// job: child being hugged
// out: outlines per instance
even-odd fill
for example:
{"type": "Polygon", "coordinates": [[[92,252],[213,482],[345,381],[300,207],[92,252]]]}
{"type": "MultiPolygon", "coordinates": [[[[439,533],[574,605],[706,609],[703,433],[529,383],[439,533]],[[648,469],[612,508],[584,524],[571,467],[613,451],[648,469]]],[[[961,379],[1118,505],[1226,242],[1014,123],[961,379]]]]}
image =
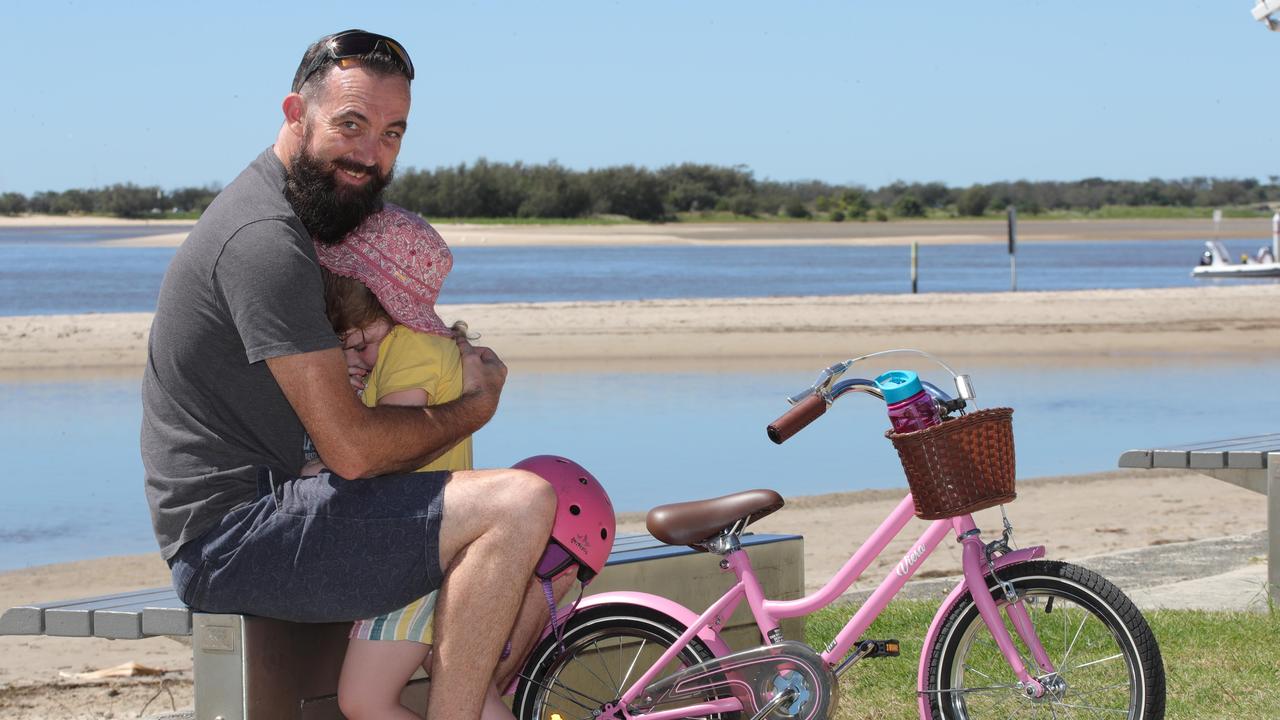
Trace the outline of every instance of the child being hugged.
{"type": "MultiPolygon", "coordinates": [[[[369,217],[338,246],[315,245],[325,276],[327,314],[342,343],[349,371],[365,405],[427,406],[451,401],[461,396],[463,381],[460,353],[453,337],[462,324],[447,328],[434,309],[442,283],[452,267],[452,255],[440,235],[418,215],[390,204],[369,217]]],[[[414,718],[418,716],[400,704],[401,689],[420,665],[429,669],[435,592],[399,610],[354,623],[339,683],[339,703],[347,717],[414,718]]],[[[472,469],[472,442],[470,436],[418,471],[472,469]]],[[[303,471],[318,471],[315,462],[303,471]]]]}

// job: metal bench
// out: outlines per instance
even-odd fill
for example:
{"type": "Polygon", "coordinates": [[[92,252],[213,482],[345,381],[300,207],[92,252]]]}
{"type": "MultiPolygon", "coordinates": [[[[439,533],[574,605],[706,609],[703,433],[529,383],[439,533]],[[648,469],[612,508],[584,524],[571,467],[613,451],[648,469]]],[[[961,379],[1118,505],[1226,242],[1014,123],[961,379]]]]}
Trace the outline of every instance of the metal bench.
{"type": "Polygon", "coordinates": [[[1268,549],[1267,590],[1273,600],[1280,602],[1280,433],[1268,434],[1203,442],[1161,449],[1135,449],[1123,453],[1119,460],[1119,468],[1149,468],[1187,470],[1210,476],[1264,495],[1267,503],[1268,549]]]}
{"type": "MultiPolygon", "coordinates": [[[[0,635],[38,635],[135,639],[154,636],[191,636],[194,660],[195,716],[199,720],[317,720],[342,717],[336,705],[336,687],[350,623],[300,624],[244,615],[198,613],[187,608],[168,587],[121,594],[13,607],[0,616],[0,635]]],[[[700,613],[729,586],[715,559],[688,547],[664,545],[647,534],[619,535],[605,570],[589,585],[587,594],[624,589],[641,589],[667,597],[700,613]]],[[[742,536],[766,592],[772,597],[790,600],[804,595],[803,539],[799,535],[750,534],[742,536]]],[[[727,622],[721,634],[735,648],[749,647],[761,640],[745,604],[727,622]]],[[[425,706],[425,684],[415,680],[406,689],[405,700],[412,706],[425,706]]],[[[802,617],[783,623],[788,637],[803,638],[802,617]]]]}

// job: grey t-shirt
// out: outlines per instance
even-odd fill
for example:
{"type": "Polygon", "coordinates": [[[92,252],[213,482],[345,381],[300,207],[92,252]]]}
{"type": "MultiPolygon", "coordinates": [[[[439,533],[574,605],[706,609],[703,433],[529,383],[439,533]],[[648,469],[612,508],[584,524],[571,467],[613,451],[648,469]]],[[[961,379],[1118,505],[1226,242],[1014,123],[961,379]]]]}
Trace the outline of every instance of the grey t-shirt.
{"type": "Polygon", "coordinates": [[[283,195],[285,168],[269,147],[214,200],[176,254],[164,278],[150,335],[148,360],[142,385],[143,415],[141,449],[146,478],[146,493],[161,554],[168,560],[188,541],[198,537],[233,509],[256,498],[257,467],[264,466],[287,473],[298,473],[303,463],[304,428],[265,364],[264,359],[337,347],[337,339],[325,316],[322,280],[312,240],[283,195]]]}

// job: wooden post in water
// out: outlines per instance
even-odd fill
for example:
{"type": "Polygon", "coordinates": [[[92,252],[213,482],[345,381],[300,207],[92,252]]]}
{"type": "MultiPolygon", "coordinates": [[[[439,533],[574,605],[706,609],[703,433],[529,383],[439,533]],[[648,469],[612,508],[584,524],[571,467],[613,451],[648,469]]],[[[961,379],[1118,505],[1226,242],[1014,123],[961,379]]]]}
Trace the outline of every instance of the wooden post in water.
{"type": "Polygon", "coordinates": [[[1011,277],[1011,292],[1015,292],[1017,288],[1016,259],[1016,233],[1017,213],[1015,205],[1008,205],[1007,210],[1008,240],[1008,251],[1010,259],[1011,277]]]}
{"type": "Polygon", "coordinates": [[[911,290],[912,294],[916,294],[918,289],[918,241],[913,241],[911,247],[911,290]]]}

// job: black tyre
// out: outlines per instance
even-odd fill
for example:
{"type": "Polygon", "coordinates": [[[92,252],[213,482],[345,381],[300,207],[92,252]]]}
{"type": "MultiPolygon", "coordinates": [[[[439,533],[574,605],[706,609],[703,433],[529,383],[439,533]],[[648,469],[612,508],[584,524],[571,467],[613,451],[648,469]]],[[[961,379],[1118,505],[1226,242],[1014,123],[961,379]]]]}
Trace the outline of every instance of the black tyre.
{"type": "MultiPolygon", "coordinates": [[[[929,704],[935,720],[976,720],[1020,718],[1127,718],[1131,720],[1158,720],[1165,715],[1165,673],[1157,642],[1141,613],[1117,587],[1090,570],[1060,562],[1038,561],[1011,566],[998,572],[1001,579],[1011,582],[1025,602],[1036,632],[1062,680],[1055,691],[1034,699],[1025,695],[978,613],[970,595],[966,593],[943,621],[942,629],[929,654],[929,704]]],[[[1006,617],[1005,623],[1034,675],[1036,667],[1006,617]]],[[[1002,607],[1005,594],[991,581],[992,595],[1002,607]]],[[[1056,678],[1037,675],[1037,679],[1053,688],[1056,678]]]]}
{"type": "MultiPolygon", "coordinates": [[[[564,653],[554,637],[549,636],[535,648],[521,672],[512,706],[514,714],[522,720],[551,720],[553,713],[565,720],[591,719],[594,710],[614,701],[671,647],[686,628],[682,623],[658,611],[636,606],[613,605],[591,608],[574,615],[564,629],[564,653]]],[[[662,671],[658,678],[712,658],[713,654],[700,639],[696,638],[662,671]]],[[[713,716],[717,718],[736,718],[736,714],[713,716]]]]}

